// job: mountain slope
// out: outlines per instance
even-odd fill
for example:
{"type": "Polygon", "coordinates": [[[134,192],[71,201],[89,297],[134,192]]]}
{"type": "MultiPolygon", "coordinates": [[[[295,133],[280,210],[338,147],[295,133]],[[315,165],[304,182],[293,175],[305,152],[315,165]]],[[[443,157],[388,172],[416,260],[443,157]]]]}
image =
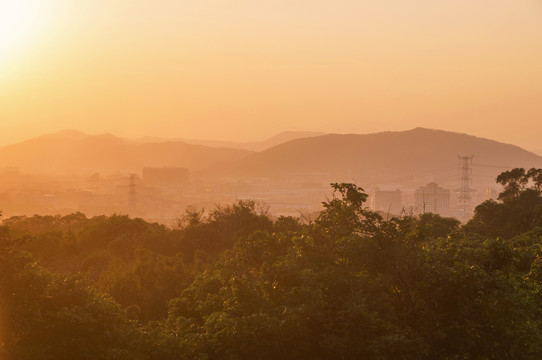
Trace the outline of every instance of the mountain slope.
{"type": "Polygon", "coordinates": [[[165,167],[185,167],[191,170],[197,170],[219,162],[227,162],[240,159],[250,154],[250,151],[222,148],[213,148],[200,145],[193,145],[177,141],[157,143],[140,143],[119,138],[109,134],[91,136],[86,134],[70,130],[44,136],[0,148],[0,167],[15,166],[20,168],[24,171],[50,174],[67,173],[71,174],[78,173],[101,172],[109,173],[128,172],[140,172],[144,166],[165,167]]]}
{"type": "MultiPolygon", "coordinates": [[[[188,139],[174,139],[174,141],[180,141],[191,144],[195,144],[213,147],[223,147],[235,149],[240,149],[252,151],[262,151],[286,142],[297,139],[322,135],[324,133],[314,132],[290,131],[282,132],[263,141],[243,142],[224,141],[214,140],[188,139]]],[[[152,142],[156,143],[160,142],[173,141],[164,138],[150,137],[145,137],[136,140],[143,143],[152,142]]]]}
{"type": "Polygon", "coordinates": [[[492,182],[495,175],[510,167],[542,167],[542,157],[529,152],[518,147],[464,134],[418,128],[409,131],[376,133],[364,135],[344,135],[332,134],[290,141],[259,153],[253,154],[236,162],[212,167],[201,173],[205,176],[234,177],[262,177],[280,179],[287,179],[303,173],[319,175],[320,179],[332,181],[354,181],[365,184],[404,183],[417,176],[432,174],[435,181],[442,177],[447,177],[443,180],[457,182],[459,175],[459,165],[458,155],[469,156],[474,154],[473,171],[476,176],[487,178],[492,182]]]}

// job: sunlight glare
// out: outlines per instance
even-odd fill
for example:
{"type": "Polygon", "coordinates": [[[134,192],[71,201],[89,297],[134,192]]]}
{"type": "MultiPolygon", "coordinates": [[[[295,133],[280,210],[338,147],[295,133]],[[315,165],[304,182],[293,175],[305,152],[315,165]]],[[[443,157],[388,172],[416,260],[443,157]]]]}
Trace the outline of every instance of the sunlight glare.
{"type": "Polygon", "coordinates": [[[6,62],[13,60],[15,56],[30,46],[41,34],[43,25],[48,14],[46,5],[49,1],[31,0],[0,0],[0,66],[6,65],[6,62]]]}

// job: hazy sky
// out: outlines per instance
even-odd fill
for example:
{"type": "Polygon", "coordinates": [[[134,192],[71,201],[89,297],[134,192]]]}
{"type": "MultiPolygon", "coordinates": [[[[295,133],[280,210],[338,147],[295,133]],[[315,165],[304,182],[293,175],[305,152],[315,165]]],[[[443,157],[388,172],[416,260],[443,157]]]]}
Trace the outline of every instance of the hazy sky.
{"type": "Polygon", "coordinates": [[[246,140],[260,139],[284,130],[304,130],[357,133],[408,129],[419,126],[464,132],[516,144],[531,149],[542,149],[542,0],[371,0],[183,0],[0,0],[0,145],[33,136],[68,128],[94,133],[109,132],[123,136],[159,136],[246,140]]]}

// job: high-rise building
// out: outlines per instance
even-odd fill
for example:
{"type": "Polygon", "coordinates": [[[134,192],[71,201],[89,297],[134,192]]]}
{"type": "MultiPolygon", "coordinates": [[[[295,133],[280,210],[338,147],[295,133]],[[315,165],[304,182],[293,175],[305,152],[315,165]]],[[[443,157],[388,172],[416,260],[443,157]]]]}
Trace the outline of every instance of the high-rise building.
{"type": "Polygon", "coordinates": [[[419,214],[428,213],[432,213],[444,216],[451,216],[450,207],[450,190],[440,187],[435,183],[430,183],[415,190],[415,212],[419,214]]]}
{"type": "Polygon", "coordinates": [[[397,189],[393,191],[387,191],[377,188],[373,191],[372,191],[369,197],[369,206],[371,210],[381,212],[392,215],[400,215],[403,206],[402,199],[402,192],[397,189]]]}
{"type": "Polygon", "coordinates": [[[485,195],[485,200],[497,200],[498,196],[498,191],[492,188],[486,188],[485,195]]]}

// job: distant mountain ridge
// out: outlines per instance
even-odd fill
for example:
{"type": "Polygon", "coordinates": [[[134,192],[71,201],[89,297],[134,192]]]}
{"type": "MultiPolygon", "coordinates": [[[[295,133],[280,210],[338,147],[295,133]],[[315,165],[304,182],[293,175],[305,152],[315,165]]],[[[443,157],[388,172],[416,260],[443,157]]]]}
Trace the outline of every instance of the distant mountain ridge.
{"type": "Polygon", "coordinates": [[[258,146],[268,146],[273,143],[280,143],[260,152],[228,148],[220,148],[174,141],[147,142],[120,138],[110,134],[90,135],[75,130],[66,130],[32,139],[15,144],[1,147],[0,167],[18,167],[24,172],[51,174],[140,173],[144,166],[163,167],[186,167],[197,177],[207,178],[211,180],[220,179],[264,178],[281,181],[290,181],[296,178],[323,182],[340,181],[354,181],[362,185],[403,184],[433,180],[440,183],[451,182],[457,183],[459,175],[459,164],[458,155],[474,155],[473,175],[492,185],[497,174],[512,167],[542,167],[542,157],[516,146],[465,134],[420,128],[414,130],[365,134],[325,134],[290,132],[282,133],[263,142],[258,146]]]}
{"type": "Polygon", "coordinates": [[[180,141],[191,144],[203,145],[213,147],[222,147],[247,150],[252,151],[262,151],[285,142],[297,139],[323,135],[324,133],[319,132],[297,131],[285,131],[262,141],[240,142],[229,141],[211,140],[196,139],[176,138],[172,139],[156,137],[143,137],[135,140],[144,143],[152,142],[150,143],[173,141],[180,141]]]}
{"type": "Polygon", "coordinates": [[[173,141],[158,143],[140,143],[136,141],[120,138],[110,134],[90,135],[75,130],[67,130],[42,136],[0,148],[0,167],[19,167],[22,171],[46,174],[86,174],[94,172],[113,173],[140,172],[144,166],[165,167],[184,167],[192,170],[199,170],[216,163],[238,160],[250,154],[250,151],[237,149],[215,148],[200,145],[188,144],[178,141],[173,141]]]}
{"type": "MultiPolygon", "coordinates": [[[[542,157],[516,146],[465,134],[422,128],[417,128],[409,131],[387,132],[361,135],[355,134],[331,134],[293,140],[258,153],[252,154],[233,163],[216,165],[204,170],[200,175],[216,177],[235,178],[258,177],[280,179],[286,179],[305,174],[332,181],[356,181],[362,184],[376,184],[391,183],[394,178],[398,184],[406,182],[400,177],[411,178],[432,172],[438,181],[438,170],[444,167],[459,168],[458,155],[474,155],[477,175],[486,178],[490,182],[494,182],[495,175],[511,167],[542,167],[542,157]]],[[[451,171],[448,176],[457,182],[460,173],[451,171]]]]}

